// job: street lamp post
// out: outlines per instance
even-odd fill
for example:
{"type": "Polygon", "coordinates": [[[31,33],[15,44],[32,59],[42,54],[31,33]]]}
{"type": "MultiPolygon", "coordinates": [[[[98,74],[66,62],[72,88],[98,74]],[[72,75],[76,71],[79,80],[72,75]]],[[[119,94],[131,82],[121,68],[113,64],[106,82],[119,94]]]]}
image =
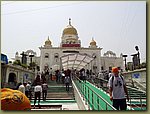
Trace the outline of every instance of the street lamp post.
{"type": "Polygon", "coordinates": [[[30,60],[31,69],[32,69],[32,65],[33,67],[32,62],[32,58],[35,56],[31,54],[30,56],[29,54],[30,60]]]}
{"type": "Polygon", "coordinates": [[[26,58],[27,54],[24,53],[24,51],[19,55],[22,55],[22,62],[21,60],[22,64],[27,64],[27,56],[26,58]]]}
{"type": "Polygon", "coordinates": [[[138,62],[138,68],[140,68],[140,55],[138,46],[135,46],[136,52],[137,50],[138,62]]]}
{"type": "Polygon", "coordinates": [[[127,72],[127,68],[126,59],[127,55],[123,55],[125,63],[125,69],[127,72]]]}
{"type": "Polygon", "coordinates": [[[132,61],[133,59],[133,70],[137,69],[138,63],[138,59],[137,54],[133,54],[130,56],[133,56],[132,61]]]}

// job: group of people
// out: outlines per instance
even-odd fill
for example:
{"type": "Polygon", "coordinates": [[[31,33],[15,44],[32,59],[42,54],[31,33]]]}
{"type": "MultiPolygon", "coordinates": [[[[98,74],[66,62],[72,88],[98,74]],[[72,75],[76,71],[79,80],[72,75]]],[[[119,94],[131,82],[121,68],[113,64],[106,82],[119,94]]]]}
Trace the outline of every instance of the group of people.
{"type": "Polygon", "coordinates": [[[48,88],[48,83],[47,85],[45,75],[41,75],[41,76],[38,74],[35,79],[32,85],[34,86],[34,109],[35,107],[36,101],[38,98],[38,105],[40,106],[41,95],[42,93],[43,101],[46,101],[48,88]]]}
{"type": "MultiPolygon", "coordinates": [[[[47,96],[48,84],[47,84],[45,76],[43,74],[43,77],[39,75],[37,75],[32,85],[30,81],[29,82],[21,83],[18,84],[17,88],[19,91],[19,92],[16,90],[6,89],[7,88],[1,89],[2,95],[2,111],[4,108],[4,110],[8,107],[6,102],[7,98],[8,95],[5,94],[7,94],[11,95],[12,93],[12,99],[17,98],[22,99],[24,98],[27,104],[26,107],[21,108],[17,108],[21,110],[26,110],[31,109],[30,101],[28,101],[32,99],[32,93],[34,90],[34,109],[37,100],[38,98],[38,104],[40,107],[40,103],[41,95],[42,93],[43,101],[45,101],[47,96]],[[15,95],[18,95],[18,97],[13,96],[15,95]],[[34,88],[31,87],[34,86],[34,88]],[[23,94],[23,95],[21,94],[22,92],[23,94]],[[5,91],[7,90],[7,92],[5,91]]],[[[108,82],[110,99],[112,102],[114,107],[118,110],[125,110],[127,109],[127,105],[126,100],[130,100],[129,99],[128,93],[126,85],[124,78],[124,77],[119,74],[119,71],[117,67],[113,67],[112,70],[110,77],[108,82]]],[[[62,81],[66,86],[66,91],[69,91],[69,86],[71,82],[71,75],[72,75],[70,71],[68,70],[69,71],[65,71],[60,75],[63,75],[64,79],[62,81]]],[[[80,72],[80,76],[82,76],[83,81],[85,80],[86,82],[86,78],[84,76],[86,73],[84,69],[83,68],[80,72]]],[[[10,106],[10,110],[13,110],[14,105],[13,104],[11,108],[10,106]]],[[[18,101],[20,100],[15,100],[14,102],[18,101]]]]}
{"type": "Polygon", "coordinates": [[[48,84],[46,82],[45,76],[41,75],[41,76],[38,74],[32,84],[31,85],[31,81],[26,82],[22,83],[20,82],[17,87],[16,90],[18,90],[24,94],[25,94],[25,95],[30,101],[32,98],[34,94],[34,107],[35,109],[35,105],[38,98],[38,105],[40,105],[41,94],[42,94],[43,100],[44,101],[45,101],[47,96],[48,84]]]}

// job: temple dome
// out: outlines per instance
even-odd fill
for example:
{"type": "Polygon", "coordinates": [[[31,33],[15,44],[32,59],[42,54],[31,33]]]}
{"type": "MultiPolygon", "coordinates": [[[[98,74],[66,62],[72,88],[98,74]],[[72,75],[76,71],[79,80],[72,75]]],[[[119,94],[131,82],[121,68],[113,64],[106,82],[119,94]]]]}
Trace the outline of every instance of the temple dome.
{"type": "Polygon", "coordinates": [[[92,37],[92,42],[91,40],[90,45],[95,46],[96,46],[96,43],[92,37]]]}
{"type": "Polygon", "coordinates": [[[71,24],[71,19],[69,19],[69,24],[63,31],[63,35],[70,35],[68,34],[74,35],[78,35],[77,31],[71,24]]]}
{"type": "Polygon", "coordinates": [[[51,45],[51,41],[49,40],[49,36],[48,38],[45,42],[45,45],[51,45]]]}

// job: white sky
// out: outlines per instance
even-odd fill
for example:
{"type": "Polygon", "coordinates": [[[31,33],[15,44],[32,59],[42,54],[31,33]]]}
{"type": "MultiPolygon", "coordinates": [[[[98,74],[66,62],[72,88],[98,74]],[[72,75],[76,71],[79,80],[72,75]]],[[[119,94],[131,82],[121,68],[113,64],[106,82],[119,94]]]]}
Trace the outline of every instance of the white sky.
{"type": "Polygon", "coordinates": [[[65,2],[57,1],[14,1],[6,2],[2,1],[1,4],[1,49],[2,53],[8,55],[9,59],[13,58],[18,50],[19,54],[23,51],[30,49],[34,50],[39,57],[40,51],[38,47],[43,46],[48,36],[49,36],[53,46],[58,47],[61,41],[61,37],[63,30],[68,24],[68,19],[71,18],[71,23],[77,30],[82,47],[88,47],[90,42],[93,37],[99,47],[103,48],[101,54],[103,55],[106,51],[110,50],[114,52],[120,57],[120,53],[128,54],[127,61],[132,61],[132,57],[129,55],[136,53],[135,46],[139,46],[141,62],[146,60],[146,1],[84,1],[63,1],[65,2]]]}

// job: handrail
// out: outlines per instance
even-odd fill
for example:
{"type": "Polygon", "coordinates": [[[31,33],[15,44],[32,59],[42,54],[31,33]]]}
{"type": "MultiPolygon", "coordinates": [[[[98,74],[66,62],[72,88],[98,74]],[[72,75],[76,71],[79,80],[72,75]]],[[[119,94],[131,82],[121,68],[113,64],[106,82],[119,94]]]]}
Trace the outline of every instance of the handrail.
{"type": "MultiPolygon", "coordinates": [[[[130,106],[133,105],[138,108],[142,108],[140,109],[143,110],[142,105],[143,107],[142,97],[141,99],[141,95],[142,94],[138,95],[140,102],[139,100],[140,106],[136,105],[137,104],[132,104],[132,99],[135,99],[131,97],[130,98],[129,102],[130,106]]],[[[136,89],[128,86],[126,87],[129,88],[133,90],[135,90],[139,92],[141,92],[145,94],[146,92],[139,90],[136,89]]],[[[131,93],[129,90],[129,95],[130,97],[131,93]]],[[[137,95],[136,93],[132,93],[132,94],[137,95]]],[[[138,101],[137,100],[137,102],[138,102],[138,101]]],[[[132,108],[131,107],[131,109],[132,109],[132,108]]]]}
{"type": "MultiPolygon", "coordinates": [[[[93,83],[95,86],[99,87],[105,91],[104,89],[107,89],[108,87],[106,85],[108,83],[108,81],[104,79],[98,77],[94,77],[88,80],[90,82],[93,83]],[[99,84],[101,85],[99,86],[99,84]],[[102,86],[101,86],[102,83],[102,86]],[[92,79],[92,81],[91,80],[92,79]],[[104,88],[104,87],[106,87],[104,88]],[[104,84],[105,84],[105,85],[104,84]],[[104,85],[104,86],[103,85],[104,85]]],[[[135,105],[135,107],[141,108],[142,111],[142,104],[144,104],[142,103],[142,98],[141,98],[141,95],[138,96],[140,100],[141,107],[140,106],[138,106],[136,104],[132,104],[132,105],[135,105]]],[[[136,90],[140,92],[142,92],[146,94],[146,92],[141,90],[138,90],[133,88],[129,86],[126,87],[133,89],[133,90],[136,90]]],[[[129,103],[131,105],[131,99],[135,99],[130,97],[130,102],[129,103]]],[[[131,93],[129,93],[129,97],[131,93]]],[[[106,91],[106,92],[108,92],[106,91]]],[[[129,91],[128,91],[129,92],[129,91]]]]}
{"type": "Polygon", "coordinates": [[[143,92],[145,94],[147,93],[145,91],[134,88],[133,88],[129,86],[126,87],[129,88],[133,90],[135,90],[139,92],[143,92]]]}
{"type": "Polygon", "coordinates": [[[105,91],[107,90],[105,89],[108,89],[107,83],[108,85],[108,80],[102,78],[96,77],[93,78],[89,79],[86,79],[91,83],[98,87],[99,88],[100,88],[105,91]],[[91,81],[91,79],[92,79],[92,80],[91,81]],[[104,84],[105,84],[105,85],[104,86],[104,84]]]}
{"type": "MultiPolygon", "coordinates": [[[[131,105],[133,105],[138,108],[141,108],[142,111],[143,109],[142,105],[143,106],[141,95],[140,96],[140,102],[139,100],[140,106],[136,105],[138,104],[132,104],[132,100],[131,102],[132,98],[130,97],[129,103],[130,103],[130,107],[133,107],[131,105]]],[[[133,109],[135,108],[130,108],[133,109]]],[[[138,101],[137,100],[137,102],[138,102],[138,101]]]]}
{"type": "Polygon", "coordinates": [[[106,105],[106,110],[108,110],[108,106],[113,110],[117,110],[103,98],[101,97],[103,96],[101,96],[94,91],[93,90],[92,88],[85,84],[87,82],[81,81],[77,76],[76,78],[81,84],[82,85],[76,84],[78,87],[80,91],[83,96],[83,99],[86,99],[87,103],[88,101],[89,107],[91,104],[92,109],[95,110],[96,110],[96,108],[97,106],[98,111],[100,108],[100,106],[102,110],[102,107],[100,105],[100,101],[98,100],[102,100],[106,105]],[[90,94],[89,89],[92,93],[91,92],[92,100],[93,101],[90,101],[89,97],[90,99],[90,94]],[[95,97],[97,99],[94,99],[94,95],[95,97]],[[96,104],[96,106],[94,105],[96,104]]]}
{"type": "Polygon", "coordinates": [[[145,91],[146,89],[147,88],[138,81],[134,79],[133,80],[133,81],[143,88],[145,91]]]}

